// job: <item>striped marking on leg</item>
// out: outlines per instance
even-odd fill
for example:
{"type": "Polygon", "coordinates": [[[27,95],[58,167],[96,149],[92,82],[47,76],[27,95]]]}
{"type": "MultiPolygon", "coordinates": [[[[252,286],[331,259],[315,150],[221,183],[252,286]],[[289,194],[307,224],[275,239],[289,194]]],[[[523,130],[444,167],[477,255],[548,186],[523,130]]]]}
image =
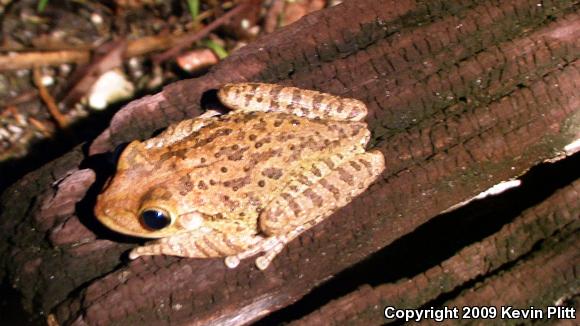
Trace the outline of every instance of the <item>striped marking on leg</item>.
{"type": "Polygon", "coordinates": [[[219,90],[218,95],[223,104],[234,110],[272,112],[285,112],[312,119],[316,118],[336,120],[355,121],[360,121],[364,119],[368,111],[364,103],[356,99],[339,97],[329,94],[311,90],[307,90],[294,87],[284,87],[279,85],[255,83],[241,83],[239,84],[226,84],[219,90]]]}

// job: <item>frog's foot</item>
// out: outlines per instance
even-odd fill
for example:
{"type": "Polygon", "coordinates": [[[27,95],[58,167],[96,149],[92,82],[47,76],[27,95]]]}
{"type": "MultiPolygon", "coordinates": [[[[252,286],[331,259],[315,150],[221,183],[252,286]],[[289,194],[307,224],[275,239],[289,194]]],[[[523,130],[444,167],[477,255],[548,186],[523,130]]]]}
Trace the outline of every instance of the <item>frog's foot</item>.
{"type": "MultiPolygon", "coordinates": [[[[232,268],[236,268],[239,264],[241,260],[255,255],[261,252],[267,251],[271,249],[277,245],[277,243],[273,237],[268,237],[270,238],[266,238],[247,249],[234,255],[228,256],[225,259],[225,263],[227,267],[232,268]]],[[[262,257],[257,257],[256,264],[258,268],[262,270],[266,268],[269,262],[264,266],[259,265],[257,260],[262,257]]],[[[280,249],[283,249],[283,244],[280,249]]]]}
{"type": "MultiPolygon", "coordinates": [[[[235,255],[226,257],[225,264],[230,268],[236,268],[239,264],[241,260],[255,255],[261,252],[265,253],[264,254],[256,258],[255,263],[258,269],[265,270],[277,255],[283,250],[287,243],[291,242],[294,239],[309,228],[308,226],[301,226],[285,234],[277,235],[264,238],[253,246],[246,250],[235,255]]],[[[312,226],[318,223],[313,223],[312,226]]]]}

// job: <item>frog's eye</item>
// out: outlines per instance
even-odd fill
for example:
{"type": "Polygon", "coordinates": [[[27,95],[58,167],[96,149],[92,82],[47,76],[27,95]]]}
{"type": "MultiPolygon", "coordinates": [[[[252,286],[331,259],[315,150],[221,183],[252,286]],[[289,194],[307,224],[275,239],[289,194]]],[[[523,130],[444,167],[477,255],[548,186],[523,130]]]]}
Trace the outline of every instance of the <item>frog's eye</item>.
{"type": "Polygon", "coordinates": [[[172,220],[170,214],[166,210],[158,208],[149,208],[151,209],[146,209],[141,212],[140,215],[141,222],[148,228],[155,230],[160,230],[166,227],[171,224],[172,220]]]}

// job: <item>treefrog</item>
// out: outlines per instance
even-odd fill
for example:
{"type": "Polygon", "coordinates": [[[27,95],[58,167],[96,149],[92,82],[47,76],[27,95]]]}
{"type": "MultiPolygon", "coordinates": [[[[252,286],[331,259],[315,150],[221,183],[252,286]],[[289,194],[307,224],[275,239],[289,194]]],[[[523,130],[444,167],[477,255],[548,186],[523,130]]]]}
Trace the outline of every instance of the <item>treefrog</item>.
{"type": "Polygon", "coordinates": [[[169,127],[156,137],[143,141],[133,141],[122,151],[115,175],[98,197],[95,209],[96,218],[110,229],[127,235],[158,239],[131,250],[129,257],[133,259],[145,255],[171,255],[196,258],[223,257],[228,267],[235,268],[242,259],[262,253],[255,261],[257,268],[264,270],[287,243],[323,220],[365,190],[384,170],[385,158],[378,150],[364,150],[371,136],[364,119],[368,109],[361,101],[308,90],[271,84],[241,83],[225,85],[218,90],[219,100],[232,111],[219,115],[210,111],[197,118],[182,121],[169,127]]]}

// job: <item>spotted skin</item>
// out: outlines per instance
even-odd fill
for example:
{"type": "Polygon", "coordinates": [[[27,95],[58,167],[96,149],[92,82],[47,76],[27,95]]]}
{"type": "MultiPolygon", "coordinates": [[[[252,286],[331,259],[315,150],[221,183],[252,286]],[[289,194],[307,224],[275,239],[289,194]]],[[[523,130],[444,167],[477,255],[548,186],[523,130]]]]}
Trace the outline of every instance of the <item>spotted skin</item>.
{"type": "Polygon", "coordinates": [[[227,266],[234,268],[243,259],[263,252],[255,261],[258,268],[265,269],[286,244],[330,215],[365,190],[384,171],[384,158],[380,152],[364,150],[371,136],[365,123],[366,108],[362,102],[313,91],[267,84],[248,83],[226,85],[217,93],[221,101],[233,110],[229,114],[217,116],[212,113],[173,125],[156,137],[142,142],[134,141],[122,152],[114,178],[99,196],[94,213],[103,224],[118,232],[135,236],[159,239],[132,250],[130,258],[162,254],[198,258],[224,257],[227,266]],[[150,210],[160,212],[171,221],[168,225],[159,229],[150,227],[142,217],[142,213],[150,210]]]}
{"type": "Polygon", "coordinates": [[[319,118],[326,120],[361,121],[365,118],[367,111],[366,105],[362,102],[358,100],[349,98],[343,98],[310,90],[305,90],[294,87],[286,87],[278,85],[255,83],[244,83],[240,84],[228,84],[221,88],[219,92],[219,97],[224,104],[233,109],[248,112],[254,111],[267,112],[284,112],[311,119],[319,118]]]}

